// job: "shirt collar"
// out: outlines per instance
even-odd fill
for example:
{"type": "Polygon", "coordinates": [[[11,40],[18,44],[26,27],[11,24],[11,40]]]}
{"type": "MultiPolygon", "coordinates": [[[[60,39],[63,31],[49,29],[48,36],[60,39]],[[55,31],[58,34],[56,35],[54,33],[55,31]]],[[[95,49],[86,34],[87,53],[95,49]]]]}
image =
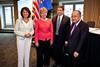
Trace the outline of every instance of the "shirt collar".
{"type": "MultiPolygon", "coordinates": [[[[75,24],[76,26],[80,23],[81,19],[75,24]]],[[[72,20],[71,22],[70,26],[72,24],[72,20]]]]}
{"type": "Polygon", "coordinates": [[[63,15],[57,17],[60,17],[60,23],[63,17],[63,15]]]}
{"type": "Polygon", "coordinates": [[[77,27],[80,22],[81,20],[81,18],[76,24],[77,27]]]}

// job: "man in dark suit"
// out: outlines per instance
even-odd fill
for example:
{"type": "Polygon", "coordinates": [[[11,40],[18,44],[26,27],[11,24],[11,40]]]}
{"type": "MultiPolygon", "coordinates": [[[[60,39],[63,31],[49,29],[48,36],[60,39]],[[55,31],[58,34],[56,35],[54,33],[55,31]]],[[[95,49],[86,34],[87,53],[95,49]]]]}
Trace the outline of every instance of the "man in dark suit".
{"type": "Polygon", "coordinates": [[[55,64],[54,67],[60,66],[61,67],[62,62],[63,60],[62,61],[63,57],[63,49],[65,42],[65,37],[68,37],[69,32],[68,32],[70,25],[70,18],[64,15],[64,7],[62,6],[58,6],[57,11],[57,15],[53,17],[55,18],[52,19],[53,23],[54,37],[53,47],[52,52],[53,59],[55,60],[55,64]]]}
{"type": "Polygon", "coordinates": [[[67,67],[69,63],[69,67],[72,67],[76,65],[77,66],[75,67],[79,67],[77,65],[81,65],[85,62],[86,56],[86,47],[88,43],[88,38],[89,28],[87,24],[83,21],[81,19],[81,12],[78,10],[76,10],[72,12],[71,21],[72,21],[70,25],[71,25],[72,28],[70,28],[70,33],[69,37],[68,42],[65,46],[65,55],[67,56],[64,56],[68,58],[66,60],[69,62],[64,61],[66,62],[66,66],[64,67],[67,67]],[[73,66],[70,65],[74,64],[73,65],[73,66]],[[72,26],[73,24],[73,28],[72,26]]]}

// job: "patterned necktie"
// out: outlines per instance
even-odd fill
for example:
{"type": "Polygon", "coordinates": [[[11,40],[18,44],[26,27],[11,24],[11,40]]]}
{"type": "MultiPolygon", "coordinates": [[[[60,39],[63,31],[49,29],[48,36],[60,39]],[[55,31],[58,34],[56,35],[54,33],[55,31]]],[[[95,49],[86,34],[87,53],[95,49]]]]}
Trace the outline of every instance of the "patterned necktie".
{"type": "Polygon", "coordinates": [[[75,23],[72,23],[70,28],[70,32],[71,31],[75,23]]]}
{"type": "Polygon", "coordinates": [[[72,33],[76,27],[75,23],[72,23],[70,33],[71,35],[72,33]]]}

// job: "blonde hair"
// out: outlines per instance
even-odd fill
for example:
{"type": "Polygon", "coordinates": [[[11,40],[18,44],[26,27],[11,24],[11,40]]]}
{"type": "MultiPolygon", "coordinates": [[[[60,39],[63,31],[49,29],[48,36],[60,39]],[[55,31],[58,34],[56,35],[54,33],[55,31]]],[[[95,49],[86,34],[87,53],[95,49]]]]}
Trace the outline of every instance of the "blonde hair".
{"type": "Polygon", "coordinates": [[[47,13],[49,11],[44,7],[43,6],[40,10],[40,14],[43,13],[47,13]]]}

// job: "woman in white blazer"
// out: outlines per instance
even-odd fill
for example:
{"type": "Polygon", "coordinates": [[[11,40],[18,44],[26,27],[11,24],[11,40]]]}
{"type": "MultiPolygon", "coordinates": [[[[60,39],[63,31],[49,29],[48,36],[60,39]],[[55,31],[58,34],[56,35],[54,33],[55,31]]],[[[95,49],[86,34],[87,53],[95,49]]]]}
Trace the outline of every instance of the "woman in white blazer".
{"type": "Polygon", "coordinates": [[[24,7],[21,9],[21,15],[22,17],[16,20],[15,28],[14,31],[16,35],[17,39],[17,44],[18,58],[18,67],[29,67],[29,63],[30,51],[32,40],[32,36],[34,33],[33,24],[34,24],[32,19],[30,18],[31,14],[30,10],[28,9],[30,8],[24,7]]]}

